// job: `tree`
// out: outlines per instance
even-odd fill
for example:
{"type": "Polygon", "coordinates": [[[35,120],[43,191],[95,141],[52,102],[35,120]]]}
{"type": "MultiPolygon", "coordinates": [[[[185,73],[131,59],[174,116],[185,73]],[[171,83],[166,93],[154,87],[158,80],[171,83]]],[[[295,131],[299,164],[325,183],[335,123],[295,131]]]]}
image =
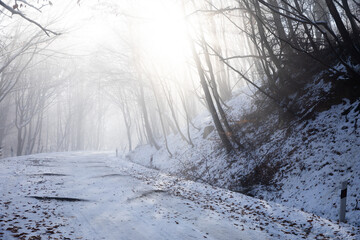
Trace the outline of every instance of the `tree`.
{"type": "Polygon", "coordinates": [[[39,2],[38,0],[37,2],[33,1],[36,5],[33,4],[27,1],[21,1],[21,2],[20,6],[16,1],[15,3],[12,7],[0,0],[0,6],[2,6],[5,10],[9,12],[13,15],[17,15],[24,19],[32,24],[33,24],[40,28],[46,35],[50,36],[50,34],[56,35],[60,35],[59,34],[53,31],[48,29],[32,19],[26,16],[25,15],[20,9],[25,7],[25,5],[36,10],[41,12],[40,9],[44,7],[46,5],[52,5],[51,1],[46,0],[42,1],[42,5],[38,6],[36,6],[39,2]],[[47,2],[48,4],[45,3],[47,2]]]}

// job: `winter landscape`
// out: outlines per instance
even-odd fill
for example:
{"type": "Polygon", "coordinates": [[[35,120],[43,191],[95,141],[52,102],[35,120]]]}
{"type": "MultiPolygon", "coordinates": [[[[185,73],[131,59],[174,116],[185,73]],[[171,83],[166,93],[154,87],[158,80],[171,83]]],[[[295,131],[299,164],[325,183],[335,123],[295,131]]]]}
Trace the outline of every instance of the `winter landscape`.
{"type": "Polygon", "coordinates": [[[257,240],[272,239],[360,239],[360,2],[356,0],[62,0],[0,0],[0,239],[36,240],[41,239],[115,239],[182,239],[257,240]]]}

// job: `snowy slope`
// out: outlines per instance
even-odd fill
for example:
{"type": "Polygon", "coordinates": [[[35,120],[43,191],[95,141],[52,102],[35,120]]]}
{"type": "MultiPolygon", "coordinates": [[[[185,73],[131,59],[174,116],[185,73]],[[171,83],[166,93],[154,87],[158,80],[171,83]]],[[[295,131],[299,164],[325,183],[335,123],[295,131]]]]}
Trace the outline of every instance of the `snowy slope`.
{"type": "Polygon", "coordinates": [[[286,205],[296,207],[334,220],[338,219],[338,211],[340,195],[340,182],[344,181],[348,181],[348,199],[347,197],[348,209],[347,218],[349,222],[359,225],[360,221],[360,205],[356,205],[360,198],[359,194],[360,180],[360,165],[359,161],[360,151],[360,131],[354,127],[355,120],[359,118],[359,112],[355,109],[360,107],[360,102],[358,101],[351,104],[345,100],[344,104],[334,106],[328,111],[319,113],[316,119],[297,126],[294,134],[286,140],[282,149],[282,154],[288,157],[288,164],[280,170],[280,173],[275,180],[278,184],[280,189],[277,196],[270,193],[267,198],[286,205]],[[351,111],[346,115],[340,114],[349,109],[351,111]]]}
{"type": "Polygon", "coordinates": [[[0,239],[7,239],[246,239],[297,239],[302,238],[315,239],[357,239],[360,231],[347,224],[338,224],[320,217],[278,204],[267,202],[219,188],[178,178],[116,158],[107,153],[78,153],[64,153],[42,154],[1,160],[0,180],[1,184],[0,193],[0,239]]]}
{"type": "MultiPolygon", "coordinates": [[[[177,135],[172,135],[168,138],[170,149],[175,156],[171,159],[164,148],[157,151],[149,146],[140,146],[126,157],[130,160],[149,167],[153,167],[197,181],[209,183],[213,185],[247,193],[258,198],[272,201],[309,212],[334,221],[338,219],[340,195],[340,182],[345,180],[349,183],[348,194],[347,221],[355,226],[360,227],[360,198],[359,194],[360,178],[360,132],[358,119],[360,119],[360,101],[344,99],[335,101],[331,96],[334,90],[332,84],[326,79],[335,74],[327,72],[321,72],[314,77],[313,81],[304,86],[302,92],[292,94],[289,98],[304,118],[296,119],[289,122],[282,121],[277,111],[258,112],[255,100],[250,97],[253,93],[251,89],[244,89],[226,104],[230,107],[227,111],[230,120],[235,128],[241,133],[240,140],[245,146],[247,151],[239,152],[229,158],[220,147],[220,142],[214,130],[205,140],[203,136],[204,129],[212,124],[210,115],[205,113],[195,118],[194,123],[200,130],[192,128],[191,134],[195,147],[191,148],[177,135]]],[[[341,84],[344,79],[340,76],[337,80],[341,84]]]]}

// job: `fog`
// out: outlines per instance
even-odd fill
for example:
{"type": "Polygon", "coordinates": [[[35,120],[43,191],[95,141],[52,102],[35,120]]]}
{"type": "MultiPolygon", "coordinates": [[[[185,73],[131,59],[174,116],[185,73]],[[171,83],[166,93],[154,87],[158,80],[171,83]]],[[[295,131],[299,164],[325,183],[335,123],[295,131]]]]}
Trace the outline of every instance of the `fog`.
{"type": "MultiPolygon", "coordinates": [[[[188,36],[194,32],[201,21],[198,16],[185,18],[181,1],[78,1],[68,0],[37,3],[26,6],[21,5],[17,8],[37,24],[30,22],[16,15],[2,14],[1,34],[2,38],[2,63],[8,64],[1,73],[0,109],[0,142],[5,156],[30,154],[40,152],[87,150],[113,150],[117,148],[124,153],[139,144],[151,143],[161,145],[166,135],[183,131],[184,140],[192,136],[185,136],[185,128],[198,113],[206,109],[195,67],[191,55],[188,36]],[[195,22],[190,29],[189,21],[195,22]]],[[[205,24],[202,28],[210,27],[205,24]]]]}
{"type": "MultiPolygon", "coordinates": [[[[276,96],[286,79],[286,54],[290,53],[289,47],[284,47],[282,36],[291,35],[292,48],[310,53],[325,46],[326,33],[316,26],[309,30],[305,24],[299,25],[295,18],[282,20],[264,2],[260,7],[254,3],[226,0],[221,1],[139,0],[106,1],[86,0],[51,0],[23,2],[9,1],[5,3],[1,1],[3,8],[1,15],[0,122],[0,145],[5,156],[30,154],[40,152],[94,150],[112,150],[116,148],[125,153],[140,144],[148,143],[157,148],[167,144],[166,136],[170,134],[180,134],[183,140],[191,145],[190,125],[196,129],[193,120],[198,114],[209,110],[224,144],[225,134],[231,132],[226,115],[226,102],[235,94],[241,94],[244,87],[259,91],[281,106],[276,96]],[[262,84],[270,84],[269,89],[261,88],[262,84]],[[308,39],[300,36],[310,32],[308,39]],[[254,18],[254,12],[261,14],[254,18]]],[[[311,1],[303,1],[304,11],[297,10],[296,16],[318,18],[305,11],[306,7],[318,6],[311,1]]],[[[274,4],[281,10],[294,6],[282,3],[284,8],[274,4]]]]}

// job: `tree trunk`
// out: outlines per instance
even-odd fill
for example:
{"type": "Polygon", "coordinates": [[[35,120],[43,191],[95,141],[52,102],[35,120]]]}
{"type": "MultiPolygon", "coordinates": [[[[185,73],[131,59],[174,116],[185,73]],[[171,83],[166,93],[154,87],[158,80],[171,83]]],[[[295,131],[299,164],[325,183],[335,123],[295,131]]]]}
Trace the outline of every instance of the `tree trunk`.
{"type": "MultiPolygon", "coordinates": [[[[316,53],[319,50],[317,44],[315,43],[311,33],[306,23],[303,23],[304,30],[307,36],[307,38],[310,42],[311,46],[316,53]]],[[[294,0],[295,6],[298,12],[302,13],[302,9],[300,7],[300,3],[299,5],[298,0],[294,0]]]]}
{"type": "Polygon", "coordinates": [[[233,142],[234,142],[239,146],[237,147],[242,147],[241,145],[234,134],[233,130],[229,124],[227,119],[226,114],[223,109],[220,102],[220,97],[217,90],[217,84],[216,86],[215,76],[213,72],[213,69],[208,50],[204,37],[202,32],[202,41],[206,62],[208,66],[208,71],[210,75],[210,84],[213,94],[216,105],[221,117],[223,123],[227,131],[226,134],[228,137],[229,135],[233,142]]]}
{"type": "Polygon", "coordinates": [[[158,95],[155,90],[152,80],[150,80],[151,85],[154,95],[158,110],[159,117],[164,139],[166,148],[171,158],[173,156],[169,148],[167,140],[167,135],[164,124],[162,113],[159,102],[157,95],[158,97],[158,95]]]}
{"type": "MultiPolygon", "coordinates": [[[[281,50],[285,53],[289,53],[290,49],[288,45],[283,41],[286,40],[287,42],[288,38],[285,32],[284,27],[282,23],[280,15],[274,11],[271,11],[276,29],[276,31],[280,39],[280,46],[281,50]],[[281,40],[282,39],[284,40],[281,40]]],[[[279,10],[279,6],[276,0],[269,0],[269,2],[278,12],[279,10]]]]}
{"type": "MultiPolygon", "coordinates": [[[[286,22],[289,30],[289,38],[291,43],[297,48],[299,48],[299,47],[296,34],[292,23],[292,22],[293,21],[288,18],[286,18],[286,22]]],[[[283,5],[282,3],[283,8],[287,11],[290,11],[289,8],[288,4],[283,2],[282,1],[283,5]]]]}
{"type": "Polygon", "coordinates": [[[356,23],[349,7],[348,2],[347,0],[342,0],[343,7],[348,18],[350,22],[352,29],[353,37],[355,41],[359,44],[360,43],[359,28],[356,23]]]}
{"type": "Polygon", "coordinates": [[[22,128],[18,128],[17,139],[17,156],[21,156],[22,154],[23,139],[22,138],[22,128]]]}
{"type": "Polygon", "coordinates": [[[349,33],[346,28],[336,7],[333,1],[334,0],[326,0],[327,5],[331,15],[332,15],[333,18],[345,44],[345,47],[349,49],[350,52],[358,63],[360,63],[360,54],[354,45],[352,41],[349,33]]]}
{"type": "Polygon", "coordinates": [[[172,99],[170,95],[170,92],[168,88],[166,90],[164,84],[160,78],[159,77],[160,83],[161,85],[165,95],[165,97],[167,101],[169,108],[171,112],[172,117],[174,121],[177,131],[180,135],[183,140],[189,144],[190,144],[190,142],[185,136],[182,132],[179,125],[177,120],[176,115],[174,108],[174,104],[172,99]]]}
{"type": "Polygon", "coordinates": [[[153,145],[158,151],[160,148],[160,147],[155,140],[153,135],[149,121],[148,116],[147,110],[144,97],[144,91],[143,87],[141,83],[139,83],[140,92],[139,97],[139,99],[142,110],[144,121],[145,128],[148,139],[150,144],[153,145]]]}
{"type": "MultiPolygon", "coordinates": [[[[285,71],[281,65],[281,61],[276,57],[272,48],[269,43],[265,34],[265,30],[263,26],[263,18],[261,14],[261,10],[259,4],[260,3],[256,0],[257,1],[253,1],[255,9],[256,16],[255,17],[260,37],[262,43],[266,49],[269,55],[272,62],[276,67],[278,74],[280,84],[284,84],[286,78],[287,78],[285,73],[284,75],[284,71],[285,71]]],[[[248,6],[249,11],[251,11],[250,7],[248,6]]]]}
{"type": "Polygon", "coordinates": [[[227,153],[228,152],[232,151],[233,148],[222,126],[212,99],[205,77],[203,68],[202,68],[200,60],[195,50],[195,47],[193,42],[189,39],[190,41],[192,52],[193,57],[195,61],[199,77],[200,77],[200,82],[202,86],[205,96],[207,104],[216,128],[222,143],[226,149],[227,153]]]}

